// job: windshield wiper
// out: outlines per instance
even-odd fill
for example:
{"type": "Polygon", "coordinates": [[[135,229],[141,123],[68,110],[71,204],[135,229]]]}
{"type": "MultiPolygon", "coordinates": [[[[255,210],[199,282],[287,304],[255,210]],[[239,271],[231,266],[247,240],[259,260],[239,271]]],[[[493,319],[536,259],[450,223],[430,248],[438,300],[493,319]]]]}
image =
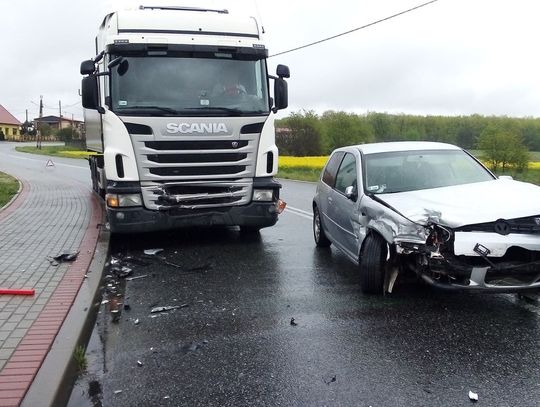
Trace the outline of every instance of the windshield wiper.
{"type": "Polygon", "coordinates": [[[193,107],[191,108],[185,108],[184,110],[190,111],[211,112],[219,112],[235,114],[244,114],[245,112],[237,108],[221,107],[193,107]]]}
{"type": "Polygon", "coordinates": [[[118,109],[118,111],[125,112],[132,110],[138,110],[136,111],[147,110],[157,110],[162,112],[172,114],[177,116],[179,112],[177,110],[167,107],[158,106],[154,105],[149,105],[151,106],[130,106],[126,108],[125,108],[118,109]]]}

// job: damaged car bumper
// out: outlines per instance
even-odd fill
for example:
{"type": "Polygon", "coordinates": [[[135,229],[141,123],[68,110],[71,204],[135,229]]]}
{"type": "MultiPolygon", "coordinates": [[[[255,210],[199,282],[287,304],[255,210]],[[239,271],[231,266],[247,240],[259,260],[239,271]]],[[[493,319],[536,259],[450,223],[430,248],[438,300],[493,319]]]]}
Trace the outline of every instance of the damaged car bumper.
{"type": "Polygon", "coordinates": [[[532,291],[540,289],[540,239],[538,235],[520,234],[501,235],[496,233],[474,232],[452,232],[445,228],[450,234],[445,241],[433,231],[425,245],[407,241],[396,240],[396,249],[399,254],[417,255],[416,264],[414,269],[421,279],[430,285],[447,290],[460,290],[494,292],[502,293],[507,292],[532,291]]]}

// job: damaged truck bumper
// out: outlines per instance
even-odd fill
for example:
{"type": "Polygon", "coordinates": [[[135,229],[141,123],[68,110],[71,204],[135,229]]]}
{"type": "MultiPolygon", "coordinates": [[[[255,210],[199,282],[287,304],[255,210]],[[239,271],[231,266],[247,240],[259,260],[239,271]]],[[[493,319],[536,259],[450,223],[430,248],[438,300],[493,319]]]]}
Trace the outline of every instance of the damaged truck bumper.
{"type": "Polygon", "coordinates": [[[247,205],[231,207],[200,209],[171,209],[160,211],[149,210],[143,207],[125,208],[106,208],[111,232],[116,233],[135,233],[157,231],[199,226],[205,227],[210,226],[235,226],[261,228],[272,226],[278,221],[278,210],[275,202],[253,202],[247,205]]]}

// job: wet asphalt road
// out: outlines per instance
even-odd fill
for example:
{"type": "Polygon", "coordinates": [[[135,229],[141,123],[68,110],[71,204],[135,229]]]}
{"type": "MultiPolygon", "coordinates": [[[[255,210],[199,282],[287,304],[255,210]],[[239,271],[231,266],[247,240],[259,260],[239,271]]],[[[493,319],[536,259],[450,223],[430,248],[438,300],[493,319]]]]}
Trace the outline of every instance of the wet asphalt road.
{"type": "Polygon", "coordinates": [[[477,392],[481,406],[540,406],[540,321],[538,309],[508,295],[472,295],[440,292],[409,281],[399,281],[394,294],[384,297],[364,296],[359,289],[356,267],[335,249],[322,250],[314,248],[310,219],[300,211],[309,212],[314,185],[286,182],[282,196],[293,208],[285,211],[275,227],[262,230],[260,237],[245,237],[233,229],[187,231],[116,239],[112,243],[112,254],[120,258],[133,257],[124,263],[133,267],[134,275],[147,277],[126,282],[123,302],[129,305],[115,324],[105,308],[98,318],[98,329],[104,342],[104,373],[101,381],[103,406],[469,406],[468,390],[477,392]],[[160,306],[181,306],[173,311],[151,314],[151,308],[160,306]],[[158,256],[144,256],[143,249],[164,248],[158,256]]]}

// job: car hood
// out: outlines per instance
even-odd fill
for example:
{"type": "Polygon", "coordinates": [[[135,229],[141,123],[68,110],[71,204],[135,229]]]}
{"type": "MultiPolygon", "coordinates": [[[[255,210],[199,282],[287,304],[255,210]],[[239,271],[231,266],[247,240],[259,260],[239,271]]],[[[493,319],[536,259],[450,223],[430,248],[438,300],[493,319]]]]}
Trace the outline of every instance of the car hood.
{"type": "Polygon", "coordinates": [[[501,219],[510,219],[540,215],[540,187],[532,184],[505,179],[497,179],[497,180],[461,185],[398,193],[377,195],[378,199],[384,201],[412,221],[424,224],[433,222],[454,228],[473,224],[491,222],[501,219]]]}

